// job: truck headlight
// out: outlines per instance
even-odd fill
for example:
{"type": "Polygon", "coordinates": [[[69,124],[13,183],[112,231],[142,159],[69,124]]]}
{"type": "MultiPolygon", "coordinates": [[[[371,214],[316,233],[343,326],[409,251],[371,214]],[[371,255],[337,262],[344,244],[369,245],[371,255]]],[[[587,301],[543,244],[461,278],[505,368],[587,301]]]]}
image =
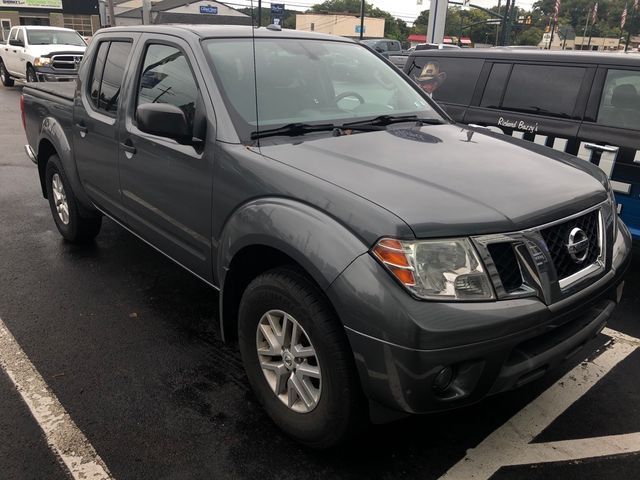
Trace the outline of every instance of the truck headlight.
{"type": "Polygon", "coordinates": [[[36,57],[34,61],[34,66],[38,67],[47,66],[51,64],[51,58],[47,57],[36,57]]]}
{"type": "Polygon", "coordinates": [[[417,297],[424,299],[447,301],[472,301],[491,300],[495,298],[490,281],[476,252],[469,239],[463,238],[436,240],[407,241],[384,238],[373,247],[372,253],[393,276],[408,290],[417,297]]]}

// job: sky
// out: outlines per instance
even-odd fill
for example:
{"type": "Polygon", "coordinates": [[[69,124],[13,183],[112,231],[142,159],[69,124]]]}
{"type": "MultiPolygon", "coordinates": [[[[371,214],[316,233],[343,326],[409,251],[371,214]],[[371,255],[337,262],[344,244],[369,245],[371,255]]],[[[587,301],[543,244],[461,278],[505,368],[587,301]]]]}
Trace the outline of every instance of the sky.
{"type": "MultiPolygon", "coordinates": [[[[402,19],[408,23],[412,23],[422,10],[429,10],[430,0],[422,0],[422,5],[417,4],[419,0],[367,0],[367,2],[372,4],[376,7],[389,12],[395,16],[402,19]]],[[[287,9],[298,10],[304,11],[314,4],[322,3],[322,0],[288,0],[278,0],[273,3],[284,3],[287,9]]],[[[471,0],[471,3],[487,8],[497,5],[498,0],[471,0]]],[[[223,2],[235,7],[252,4],[250,0],[220,0],[223,2]]],[[[516,0],[516,6],[530,10],[532,4],[537,0],[516,0]]],[[[263,0],[263,7],[268,7],[271,2],[263,0]]],[[[258,0],[253,0],[255,7],[258,0]]]]}

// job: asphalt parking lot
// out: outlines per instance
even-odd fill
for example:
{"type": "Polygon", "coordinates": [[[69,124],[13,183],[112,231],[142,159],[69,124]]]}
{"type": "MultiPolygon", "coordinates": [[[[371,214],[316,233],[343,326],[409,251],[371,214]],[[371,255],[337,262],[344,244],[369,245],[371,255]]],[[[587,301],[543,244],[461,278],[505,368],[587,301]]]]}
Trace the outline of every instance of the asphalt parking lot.
{"type": "Polygon", "coordinates": [[[575,358],[542,380],[459,411],[418,417],[368,429],[359,439],[337,451],[317,452],[305,449],[282,435],[260,408],[249,389],[235,347],[223,344],[217,331],[217,293],[108,220],[94,245],[81,247],[66,244],[58,235],[37,181],[37,170],[22,150],[25,142],[18,106],[20,87],[0,88],[0,357],[0,479],[62,479],[70,477],[47,433],[54,419],[41,415],[25,399],[25,393],[41,380],[46,388],[30,398],[49,395],[64,412],[60,419],[74,426],[69,444],[92,450],[111,479],[276,478],[280,480],[305,478],[536,479],[633,479],[640,469],[640,245],[634,245],[635,257],[629,273],[622,302],[604,334],[590,342],[588,359],[575,358]],[[15,359],[12,348],[19,353],[20,365],[32,366],[22,385],[6,359],[15,359]]]}

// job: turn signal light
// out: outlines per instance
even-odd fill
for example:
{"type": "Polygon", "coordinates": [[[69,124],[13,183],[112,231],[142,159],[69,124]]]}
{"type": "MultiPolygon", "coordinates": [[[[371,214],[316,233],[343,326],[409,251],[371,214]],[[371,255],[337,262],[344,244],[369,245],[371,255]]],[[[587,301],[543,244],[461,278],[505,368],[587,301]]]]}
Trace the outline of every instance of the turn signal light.
{"type": "Polygon", "coordinates": [[[414,269],[410,264],[404,252],[403,246],[399,241],[391,239],[382,239],[371,251],[404,286],[415,286],[415,278],[413,273],[414,269]]]}

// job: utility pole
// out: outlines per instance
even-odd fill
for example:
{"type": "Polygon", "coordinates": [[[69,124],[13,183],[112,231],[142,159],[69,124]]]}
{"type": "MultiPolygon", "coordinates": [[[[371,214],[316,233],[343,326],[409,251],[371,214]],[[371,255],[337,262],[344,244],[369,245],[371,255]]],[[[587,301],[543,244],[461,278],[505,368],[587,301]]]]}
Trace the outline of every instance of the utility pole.
{"type": "Polygon", "coordinates": [[[258,0],[258,9],[257,26],[259,27],[261,26],[262,16],[262,0],[258,0]]]}
{"type": "Polygon", "coordinates": [[[592,11],[589,7],[587,14],[587,16],[584,29],[583,34],[581,41],[581,46],[580,50],[583,50],[584,45],[584,41],[589,24],[592,15],[592,11]]]}
{"type": "Polygon", "coordinates": [[[360,27],[359,40],[362,41],[363,39],[364,31],[364,27],[365,7],[365,0],[361,0],[360,19],[360,27]]]}
{"type": "MultiPolygon", "coordinates": [[[[498,37],[499,29],[499,25],[500,24],[496,25],[496,30],[495,41],[494,45],[497,46],[498,44],[498,37]]],[[[501,0],[498,0],[497,11],[498,11],[498,15],[500,14],[501,2],[501,0]]]]}
{"type": "Polygon", "coordinates": [[[510,27],[510,14],[511,0],[506,0],[505,8],[505,12],[502,24],[500,45],[505,46],[508,40],[508,30],[510,27]]]}
{"type": "Polygon", "coordinates": [[[114,5],[114,1],[112,0],[108,0],[109,21],[109,26],[115,26],[115,22],[114,5]]]}

